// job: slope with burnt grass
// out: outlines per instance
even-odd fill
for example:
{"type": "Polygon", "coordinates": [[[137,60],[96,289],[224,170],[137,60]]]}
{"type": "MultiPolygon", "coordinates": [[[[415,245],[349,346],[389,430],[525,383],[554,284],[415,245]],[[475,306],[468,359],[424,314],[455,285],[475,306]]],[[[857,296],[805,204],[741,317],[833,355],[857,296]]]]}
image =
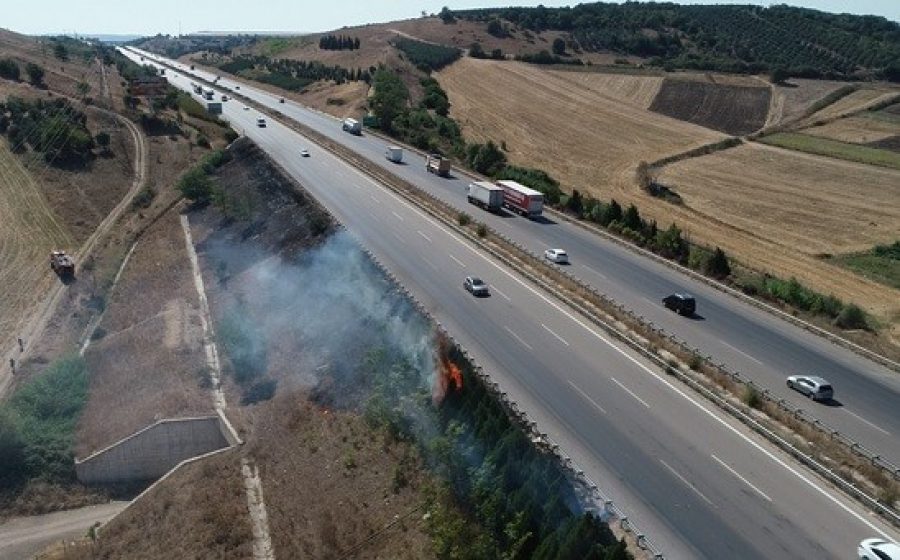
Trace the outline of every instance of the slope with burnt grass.
{"type": "Polygon", "coordinates": [[[697,81],[666,79],[650,106],[650,110],[732,135],[747,135],[759,129],[765,124],[768,114],[771,91],[768,87],[758,87],[710,83],[697,81]]]}

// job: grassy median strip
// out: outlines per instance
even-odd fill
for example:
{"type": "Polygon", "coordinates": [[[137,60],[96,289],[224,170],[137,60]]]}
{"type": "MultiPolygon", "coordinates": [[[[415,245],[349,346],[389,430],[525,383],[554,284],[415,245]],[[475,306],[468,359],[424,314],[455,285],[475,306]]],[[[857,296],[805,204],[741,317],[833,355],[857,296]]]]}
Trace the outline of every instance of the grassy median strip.
{"type": "Polygon", "coordinates": [[[896,169],[900,169],[900,154],[892,151],[860,145],[798,133],[786,132],[781,132],[760,138],[759,142],[793,150],[866,164],[896,169]]]}

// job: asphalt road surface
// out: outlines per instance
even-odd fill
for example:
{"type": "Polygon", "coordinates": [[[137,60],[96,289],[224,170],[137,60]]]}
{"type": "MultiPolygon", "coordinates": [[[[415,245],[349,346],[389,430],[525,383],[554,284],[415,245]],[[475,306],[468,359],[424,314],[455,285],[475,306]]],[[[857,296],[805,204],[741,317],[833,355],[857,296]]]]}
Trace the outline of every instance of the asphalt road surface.
{"type": "MultiPolygon", "coordinates": [[[[339,120],[291,102],[279,103],[278,96],[224,77],[219,83],[232,88],[240,84],[240,92],[350,147],[366,157],[483,222],[541,256],[546,248],[563,248],[569,253],[572,264],[568,270],[585,282],[709,356],[739,372],[866,447],[900,467],[900,374],[828,341],[679,272],[570,223],[549,217],[535,221],[507,214],[498,217],[466,203],[465,188],[473,178],[456,169],[448,180],[425,172],[423,157],[405,150],[403,165],[392,164],[383,155],[390,142],[369,133],[357,137],[342,131],[339,120]],[[818,375],[830,381],[835,388],[835,399],[828,403],[814,403],[786,387],[786,376],[799,373],[818,375]],[[659,300],[674,291],[688,291],[698,299],[698,314],[692,318],[681,317],[663,308],[659,300]]],[[[210,80],[216,77],[200,70],[191,72],[210,80]]]]}
{"type": "MultiPolygon", "coordinates": [[[[859,540],[878,534],[897,539],[895,532],[731,420],[631,352],[617,347],[601,332],[419,211],[326,151],[267,117],[268,127],[256,127],[257,111],[244,109],[240,101],[226,102],[224,117],[248,135],[324,204],[414,295],[530,415],[670,558],[850,558],[859,540]],[[476,299],[461,289],[466,275],[479,275],[491,285],[492,297],[476,299]],[[311,153],[309,159],[298,156],[304,147],[311,153]]],[[[539,233],[549,229],[518,218],[496,219],[505,223],[519,222],[539,233]]],[[[401,168],[429,180],[422,167],[410,165],[401,168]]],[[[187,89],[187,78],[174,78],[173,84],[187,89]]],[[[462,189],[462,181],[454,181],[446,190],[462,189]]]]}

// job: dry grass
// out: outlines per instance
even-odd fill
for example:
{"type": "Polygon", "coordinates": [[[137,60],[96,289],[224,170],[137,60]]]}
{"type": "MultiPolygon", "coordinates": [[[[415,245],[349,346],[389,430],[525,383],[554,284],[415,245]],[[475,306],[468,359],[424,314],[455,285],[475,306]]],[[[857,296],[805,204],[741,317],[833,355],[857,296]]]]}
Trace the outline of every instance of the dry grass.
{"type": "Polygon", "coordinates": [[[897,95],[900,90],[893,88],[863,88],[855,91],[818,111],[802,121],[801,126],[809,126],[820,122],[845,116],[868,108],[881,103],[889,98],[897,95]]]}
{"type": "Polygon", "coordinates": [[[575,188],[603,199],[615,198],[623,204],[635,203],[644,215],[665,225],[675,220],[695,241],[720,247],[752,267],[784,277],[795,276],[813,288],[858,303],[890,322],[897,309],[898,293],[815,258],[818,253],[841,253],[868,249],[872,244],[892,241],[900,235],[897,201],[900,173],[757,145],[747,146],[681,162],[665,169],[662,178],[685,198],[686,206],[676,206],[642,193],[634,183],[634,169],[640,160],[651,160],[724,137],[709,130],[638,109],[531,66],[465,59],[438,74],[451,99],[451,114],[459,120],[468,139],[506,141],[511,163],[543,169],[560,180],[565,190],[575,188]]]}
{"type": "Polygon", "coordinates": [[[201,389],[205,363],[202,352],[197,301],[178,213],[172,210],[143,235],[110,298],[100,327],[107,335],[91,344],[85,356],[91,373],[90,397],[79,423],[76,452],[82,457],[138,430],[161,418],[203,414],[212,412],[212,400],[207,390],[201,389]]]}
{"type": "Polygon", "coordinates": [[[429,538],[424,532],[421,488],[427,479],[414,448],[409,444],[393,442],[369,428],[360,416],[350,412],[322,409],[308,402],[305,393],[283,394],[254,410],[247,450],[255,457],[260,469],[275,554],[282,558],[374,558],[413,559],[433,557],[429,538]],[[391,524],[399,516],[405,519],[366,543],[367,538],[391,524]]]}
{"type": "Polygon", "coordinates": [[[772,101],[766,126],[778,124],[801,116],[812,104],[838,89],[847,85],[846,82],[802,79],[790,79],[788,85],[773,85],[772,101]]]}
{"type": "Polygon", "coordinates": [[[227,452],[183,467],[114,519],[103,528],[97,544],[71,548],[55,558],[59,560],[107,560],[127,558],[131,560],[152,560],[174,558],[232,559],[252,557],[251,546],[252,536],[238,453],[227,452]]]}
{"type": "Polygon", "coordinates": [[[857,117],[844,118],[819,126],[813,127],[803,130],[804,134],[812,135],[845,142],[861,144],[880,141],[891,137],[900,134],[900,124],[871,118],[857,117]]]}
{"type": "Polygon", "coordinates": [[[712,155],[680,162],[665,169],[661,180],[673,187],[702,219],[689,226],[693,234],[703,221],[726,223],[733,234],[720,236],[715,242],[751,266],[785,276],[794,275],[814,289],[862,304],[882,317],[887,317],[897,310],[900,294],[815,258],[822,253],[836,254],[865,250],[875,244],[891,242],[900,236],[900,172],[798,153],[756,144],[750,144],[712,155]]]}
{"type": "Polygon", "coordinates": [[[613,194],[609,187],[611,182],[622,181],[632,182],[635,167],[642,160],[650,161],[724,138],[721,134],[631,105],[619,102],[617,96],[593,89],[575,81],[566,74],[562,77],[537,67],[518,63],[463,59],[440,73],[438,78],[451,99],[451,115],[461,123],[467,139],[477,141],[491,139],[498,143],[505,141],[508,147],[508,156],[514,164],[541,168],[561,179],[567,187],[607,197],[613,194]]]}
{"type": "Polygon", "coordinates": [[[550,70],[548,73],[561,80],[570,82],[601,95],[611,97],[622,103],[633,105],[642,109],[648,109],[656,96],[665,78],[658,76],[618,73],[590,72],[582,72],[559,70],[550,70]]]}

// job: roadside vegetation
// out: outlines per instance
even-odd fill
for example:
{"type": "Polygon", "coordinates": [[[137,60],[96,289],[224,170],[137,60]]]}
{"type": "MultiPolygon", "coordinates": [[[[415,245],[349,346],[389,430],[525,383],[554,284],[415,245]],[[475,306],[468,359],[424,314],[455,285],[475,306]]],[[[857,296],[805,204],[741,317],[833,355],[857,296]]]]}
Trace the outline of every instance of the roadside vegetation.
{"type": "Polygon", "coordinates": [[[900,153],[882,149],[799,133],[787,132],[780,132],[759,138],[760,142],[788,149],[871,165],[900,169],[900,153]]]}
{"type": "Polygon", "coordinates": [[[850,269],[865,277],[900,290],[900,241],[895,241],[892,245],[879,245],[868,251],[831,257],[831,261],[850,269]]]}
{"type": "Polygon", "coordinates": [[[346,68],[336,65],[327,65],[317,61],[307,61],[288,59],[274,59],[264,56],[241,55],[236,57],[226,57],[214,56],[204,62],[215,66],[225,72],[276,86],[291,91],[300,91],[316,81],[330,80],[339,85],[349,81],[370,81],[372,69],[346,68]]]}
{"type": "Polygon", "coordinates": [[[423,72],[436,71],[454,62],[460,57],[461,53],[458,49],[451,47],[418,41],[404,37],[400,37],[393,42],[393,46],[405,53],[410,62],[423,72]]]}
{"type": "MultiPolygon", "coordinates": [[[[75,483],[73,443],[76,424],[87,398],[88,374],[84,360],[77,356],[68,356],[53,362],[45,370],[22,385],[0,407],[0,508],[4,510],[12,508],[27,484],[71,485],[75,483]]],[[[40,510],[41,504],[33,504],[40,510]]]]}

